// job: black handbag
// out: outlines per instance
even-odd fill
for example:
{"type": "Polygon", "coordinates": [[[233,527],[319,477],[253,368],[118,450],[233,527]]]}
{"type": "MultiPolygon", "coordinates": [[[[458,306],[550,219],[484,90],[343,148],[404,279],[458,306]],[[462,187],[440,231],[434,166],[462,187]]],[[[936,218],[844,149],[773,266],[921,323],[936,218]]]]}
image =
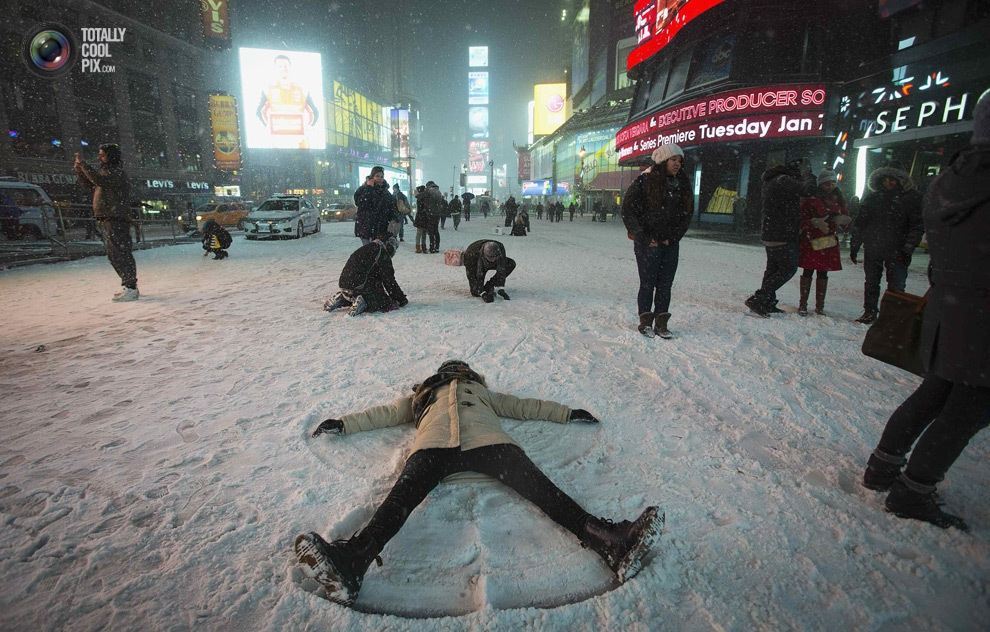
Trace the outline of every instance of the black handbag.
{"type": "Polygon", "coordinates": [[[879,313],[877,319],[867,332],[862,347],[863,354],[919,376],[925,375],[920,347],[923,317],[928,295],[918,296],[904,292],[886,290],[882,298],[879,313]]]}

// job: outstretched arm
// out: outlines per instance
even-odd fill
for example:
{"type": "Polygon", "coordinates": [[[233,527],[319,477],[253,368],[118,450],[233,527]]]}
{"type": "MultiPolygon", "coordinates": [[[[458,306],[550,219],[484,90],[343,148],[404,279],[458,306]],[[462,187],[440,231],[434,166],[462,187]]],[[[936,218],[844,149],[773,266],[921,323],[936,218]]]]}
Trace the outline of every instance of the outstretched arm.
{"type": "Polygon", "coordinates": [[[492,408],[498,416],[524,420],[547,420],[562,423],[569,421],[572,412],[570,408],[557,402],[532,398],[519,398],[512,395],[495,392],[491,392],[491,400],[492,408]]]}
{"type": "Polygon", "coordinates": [[[321,434],[347,434],[396,426],[413,421],[411,397],[402,397],[389,404],[372,407],[361,412],[344,415],[341,420],[332,419],[324,420],[311,436],[317,437],[321,434]]]}

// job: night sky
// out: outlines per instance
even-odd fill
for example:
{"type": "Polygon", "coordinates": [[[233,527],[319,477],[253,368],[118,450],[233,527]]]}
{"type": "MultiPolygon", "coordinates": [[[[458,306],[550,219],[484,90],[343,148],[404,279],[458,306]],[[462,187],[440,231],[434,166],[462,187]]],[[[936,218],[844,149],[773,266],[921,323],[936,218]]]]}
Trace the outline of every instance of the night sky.
{"type": "Polygon", "coordinates": [[[527,130],[526,104],[532,99],[532,84],[547,81],[564,81],[570,60],[570,37],[560,12],[574,3],[567,0],[391,0],[387,2],[295,0],[276,4],[267,0],[240,0],[234,5],[233,34],[235,45],[321,52],[324,57],[324,75],[359,89],[376,82],[363,75],[385,72],[386,88],[391,86],[394,33],[401,32],[403,91],[421,102],[424,132],[419,164],[425,176],[446,188],[452,183],[453,167],[465,161],[467,121],[467,48],[471,45],[489,45],[491,81],[491,135],[497,164],[508,163],[510,182],[516,165],[512,141],[525,145],[527,130]]]}

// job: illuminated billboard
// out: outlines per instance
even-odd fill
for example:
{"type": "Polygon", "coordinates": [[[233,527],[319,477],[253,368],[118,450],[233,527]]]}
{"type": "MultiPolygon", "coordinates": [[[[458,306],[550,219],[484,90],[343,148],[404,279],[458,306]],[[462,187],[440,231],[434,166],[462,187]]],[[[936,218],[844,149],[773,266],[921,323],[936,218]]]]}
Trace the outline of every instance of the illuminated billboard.
{"type": "Polygon", "coordinates": [[[638,0],[634,6],[636,35],[638,43],[627,59],[627,71],[653,56],[670,43],[680,30],[690,22],[705,12],[720,4],[725,0],[638,0]]]}
{"type": "Polygon", "coordinates": [[[209,106],[215,165],[218,170],[227,172],[239,170],[241,166],[241,157],[236,98],[232,96],[220,94],[210,94],[209,99],[209,106]]]}
{"type": "Polygon", "coordinates": [[[473,46],[469,48],[469,67],[488,67],[488,46],[473,46]]]}
{"type": "Polygon", "coordinates": [[[489,111],[487,106],[472,106],[469,109],[468,121],[469,119],[469,131],[472,139],[483,139],[489,137],[489,111]]]}
{"type": "Polygon", "coordinates": [[[473,140],[468,142],[468,173],[485,173],[487,168],[487,163],[489,162],[490,146],[490,142],[486,140],[473,140]]]}
{"type": "Polygon", "coordinates": [[[566,121],[569,116],[566,94],[566,83],[556,83],[554,84],[538,84],[534,86],[534,135],[539,136],[551,134],[566,121]]]}
{"type": "Polygon", "coordinates": [[[489,72],[473,71],[468,73],[469,83],[468,89],[469,101],[469,105],[485,105],[489,103],[489,72]]]}
{"type": "Polygon", "coordinates": [[[527,181],[523,181],[521,192],[523,196],[549,196],[553,195],[562,196],[567,196],[570,192],[570,183],[565,181],[556,183],[556,192],[552,191],[552,181],[549,179],[539,179],[541,180],[527,181]]]}
{"type": "Polygon", "coordinates": [[[321,55],[317,53],[249,48],[240,48],[239,52],[246,144],[249,149],[325,149],[326,141],[321,55]]]}
{"type": "Polygon", "coordinates": [[[387,108],[339,82],[333,81],[333,100],[328,105],[328,128],[331,144],[341,147],[351,147],[356,145],[368,149],[392,150],[391,108],[387,108]]]}

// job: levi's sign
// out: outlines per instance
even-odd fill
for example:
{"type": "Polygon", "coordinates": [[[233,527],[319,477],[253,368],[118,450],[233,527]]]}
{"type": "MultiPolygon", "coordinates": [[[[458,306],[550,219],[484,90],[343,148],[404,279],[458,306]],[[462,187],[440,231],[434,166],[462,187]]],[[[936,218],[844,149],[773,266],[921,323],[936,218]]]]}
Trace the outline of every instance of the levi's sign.
{"type": "Polygon", "coordinates": [[[820,84],[796,84],[733,90],[689,101],[638,119],[621,129],[616,136],[616,147],[621,161],[626,162],[649,154],[660,145],[675,144],[687,147],[717,142],[803,136],[816,136],[821,134],[827,90],[820,84]]]}

